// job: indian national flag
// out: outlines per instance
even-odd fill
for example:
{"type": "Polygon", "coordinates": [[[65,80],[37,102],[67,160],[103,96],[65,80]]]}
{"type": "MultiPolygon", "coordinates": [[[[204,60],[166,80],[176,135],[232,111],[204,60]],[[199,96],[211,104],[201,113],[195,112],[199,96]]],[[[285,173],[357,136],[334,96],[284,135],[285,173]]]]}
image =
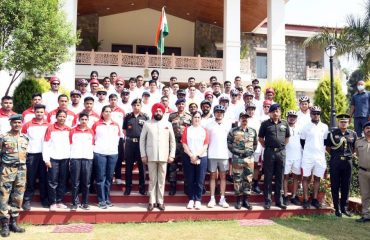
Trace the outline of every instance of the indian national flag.
{"type": "Polygon", "coordinates": [[[159,23],[157,28],[156,41],[157,48],[159,49],[161,54],[163,54],[164,50],[164,39],[168,34],[169,33],[167,20],[165,12],[164,7],[162,7],[162,11],[159,23]]]}

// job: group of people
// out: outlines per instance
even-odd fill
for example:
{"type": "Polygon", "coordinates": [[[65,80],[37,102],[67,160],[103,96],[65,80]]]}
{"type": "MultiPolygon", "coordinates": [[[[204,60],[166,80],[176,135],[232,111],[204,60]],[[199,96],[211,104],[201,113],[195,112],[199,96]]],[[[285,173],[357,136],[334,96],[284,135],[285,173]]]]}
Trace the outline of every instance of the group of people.
{"type": "Polygon", "coordinates": [[[308,209],[311,205],[317,208],[322,207],[317,197],[321,179],[327,169],[325,155],[326,150],[331,154],[330,165],[330,177],[335,213],[338,217],[350,214],[347,208],[349,187],[352,168],[352,157],[356,150],[360,161],[360,181],[363,204],[363,216],[359,221],[370,221],[370,161],[369,157],[370,123],[362,119],[370,116],[370,94],[361,88],[364,82],[359,82],[358,92],[352,99],[350,115],[342,114],[337,115],[339,126],[334,130],[329,130],[327,125],[320,121],[321,108],[311,104],[307,96],[299,97],[299,111],[289,110],[286,116],[281,116],[280,105],[274,101],[275,91],[268,87],[263,94],[258,80],[254,79],[250,85],[243,87],[241,78],[237,76],[233,83],[226,81],[222,84],[213,75],[208,82],[201,82],[197,89],[195,78],[189,77],[187,89],[180,89],[177,77],[171,77],[168,86],[159,81],[159,71],[153,70],[149,81],[145,83],[141,75],[128,79],[128,88],[125,88],[125,81],[114,72],[100,82],[96,71],[92,71],[90,80],[81,79],[77,81],[77,88],[68,96],[59,92],[60,80],[56,77],[49,78],[51,90],[43,94],[34,92],[31,100],[32,106],[20,115],[12,111],[12,97],[6,95],[1,99],[0,120],[1,181],[0,188],[0,215],[2,226],[1,236],[9,236],[9,231],[24,232],[16,223],[20,208],[30,210],[37,178],[39,182],[41,204],[52,211],[68,208],[63,201],[69,182],[72,196],[71,211],[79,208],[89,210],[89,193],[95,186],[99,208],[105,209],[114,205],[109,198],[112,183],[122,184],[122,161],[125,161],[125,195],[131,195],[133,166],[137,164],[139,171],[139,194],[147,195],[145,184],[146,164],[149,177],[149,203],[146,210],[151,211],[155,208],[165,211],[164,192],[166,177],[170,186],[169,195],[176,195],[179,163],[183,165],[185,192],[189,198],[186,208],[200,209],[206,173],[210,172],[210,201],[206,204],[210,209],[218,204],[225,208],[230,207],[225,196],[227,177],[232,178],[236,198],[235,209],[253,209],[248,199],[252,191],[258,194],[262,193],[259,187],[262,172],[264,176],[264,208],[269,209],[272,204],[272,187],[274,182],[274,200],[277,207],[285,210],[290,202],[308,209]],[[294,185],[291,197],[287,189],[288,177],[293,173],[294,185]],[[313,199],[309,202],[308,185],[313,174],[313,199]],[[301,181],[303,186],[303,203],[297,197],[297,189],[301,181]],[[349,121],[354,116],[356,132],[348,129],[349,121]],[[216,186],[220,178],[220,198],[216,200],[216,186]]]}

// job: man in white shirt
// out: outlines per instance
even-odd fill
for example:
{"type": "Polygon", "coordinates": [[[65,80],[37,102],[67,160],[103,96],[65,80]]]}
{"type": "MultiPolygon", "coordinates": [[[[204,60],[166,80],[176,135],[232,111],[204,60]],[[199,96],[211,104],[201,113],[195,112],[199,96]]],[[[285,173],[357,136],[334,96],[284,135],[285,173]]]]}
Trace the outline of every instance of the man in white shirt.
{"type": "Polygon", "coordinates": [[[126,88],[125,87],[121,93],[121,99],[122,100],[118,101],[118,106],[126,112],[124,113],[127,113],[132,112],[131,99],[134,100],[131,96],[131,93],[129,89],[126,88]]]}
{"type": "Polygon", "coordinates": [[[109,101],[107,99],[107,93],[106,89],[102,88],[100,88],[97,90],[97,94],[98,100],[96,101],[94,101],[94,105],[93,110],[95,112],[99,115],[100,115],[103,107],[107,105],[109,105],[109,101]]]}
{"type": "Polygon", "coordinates": [[[300,110],[297,113],[298,118],[297,119],[297,124],[301,127],[305,126],[307,123],[311,122],[310,111],[309,107],[310,101],[309,97],[305,96],[303,96],[299,98],[299,106],[300,110]]]}
{"type": "Polygon", "coordinates": [[[58,107],[58,101],[59,91],[60,81],[58,77],[54,76],[52,76],[49,80],[51,88],[50,91],[43,93],[42,96],[43,103],[46,107],[46,112],[49,112],[53,110],[58,107]]]}
{"type": "Polygon", "coordinates": [[[300,142],[301,129],[296,125],[297,119],[297,114],[295,110],[290,110],[287,114],[287,121],[289,126],[290,136],[288,144],[286,146],[286,158],[284,172],[284,192],[283,201],[284,205],[288,205],[288,185],[289,175],[292,171],[293,175],[293,187],[291,199],[291,203],[295,205],[301,205],[298,196],[296,195],[299,182],[301,178],[301,170],[302,150],[300,142]]]}
{"type": "Polygon", "coordinates": [[[68,109],[71,111],[76,114],[80,113],[83,109],[84,107],[80,100],[81,100],[81,92],[77,90],[73,90],[70,92],[71,102],[70,104],[69,102],[68,109]]]}
{"type": "Polygon", "coordinates": [[[223,208],[227,208],[230,206],[226,201],[225,195],[226,185],[226,173],[229,168],[229,153],[227,143],[227,135],[231,128],[231,123],[224,118],[225,109],[222,105],[217,105],[214,109],[214,121],[211,121],[206,127],[209,134],[208,163],[208,170],[211,176],[210,179],[210,186],[211,198],[207,206],[212,209],[216,205],[215,194],[215,187],[216,183],[217,171],[218,169],[221,182],[220,184],[221,196],[219,203],[223,208]]]}
{"type": "Polygon", "coordinates": [[[310,203],[308,201],[308,184],[311,174],[315,175],[314,176],[314,189],[313,198],[311,204],[313,206],[320,209],[321,205],[317,199],[318,192],[320,184],[320,180],[324,175],[327,166],[325,156],[325,146],[324,141],[327,137],[328,133],[328,126],[320,121],[321,108],[317,106],[313,106],[310,113],[311,117],[311,122],[307,124],[302,128],[301,137],[301,144],[303,148],[302,164],[301,166],[303,174],[303,187],[304,197],[303,208],[307,209],[310,207],[310,203]]]}

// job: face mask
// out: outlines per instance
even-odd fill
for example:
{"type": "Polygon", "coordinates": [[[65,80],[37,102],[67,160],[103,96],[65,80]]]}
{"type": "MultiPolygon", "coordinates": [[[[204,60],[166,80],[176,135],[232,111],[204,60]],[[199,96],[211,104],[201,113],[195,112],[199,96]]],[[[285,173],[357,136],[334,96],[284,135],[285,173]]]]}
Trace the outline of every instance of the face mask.
{"type": "Polygon", "coordinates": [[[358,85],[357,87],[358,91],[363,91],[365,88],[365,86],[363,85],[358,85]]]}

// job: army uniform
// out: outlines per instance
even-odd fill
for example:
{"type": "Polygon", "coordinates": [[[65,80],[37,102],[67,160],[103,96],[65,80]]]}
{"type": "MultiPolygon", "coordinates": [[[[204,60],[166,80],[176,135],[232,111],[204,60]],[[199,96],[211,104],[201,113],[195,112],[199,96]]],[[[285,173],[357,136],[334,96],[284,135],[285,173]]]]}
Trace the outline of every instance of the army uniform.
{"type": "MultiPolygon", "coordinates": [[[[10,218],[10,229],[17,232],[24,232],[24,229],[19,228],[15,224],[22,206],[23,197],[26,185],[26,160],[28,143],[28,139],[25,135],[21,133],[17,136],[12,135],[10,131],[0,136],[0,153],[1,157],[0,164],[0,169],[1,173],[0,178],[0,219],[3,225],[2,236],[3,236],[5,224],[8,231],[10,230],[8,225],[10,218]]],[[[22,119],[21,115],[17,114],[10,118],[9,121],[22,119]]],[[[9,234],[7,231],[7,237],[9,234]]]]}
{"type": "Polygon", "coordinates": [[[149,116],[147,114],[140,112],[137,116],[133,112],[126,114],[123,124],[123,128],[126,132],[125,154],[126,168],[125,176],[126,186],[125,195],[130,195],[132,183],[132,176],[133,166],[136,161],[139,171],[139,192],[143,195],[145,195],[145,169],[140,156],[140,151],[139,140],[142,129],[145,121],[149,120],[149,116]]]}
{"type": "MultiPolygon", "coordinates": [[[[370,221],[370,141],[364,137],[357,140],[355,144],[355,147],[358,154],[359,162],[359,180],[361,196],[362,204],[362,218],[356,220],[360,222],[370,221]]],[[[370,122],[367,122],[363,127],[370,126],[370,122]]]]}
{"type": "MultiPolygon", "coordinates": [[[[176,142],[176,153],[175,158],[173,162],[168,164],[168,180],[170,184],[171,189],[170,190],[170,195],[174,195],[176,193],[176,189],[177,173],[178,163],[182,161],[182,156],[184,152],[183,145],[182,147],[181,141],[182,135],[184,131],[185,128],[191,125],[191,119],[192,119],[191,115],[185,112],[181,115],[177,112],[169,114],[169,121],[172,124],[175,136],[176,142]]],[[[186,190],[186,183],[184,183],[184,187],[186,190]]]]}
{"type": "Polygon", "coordinates": [[[228,148],[232,155],[233,178],[235,195],[237,196],[237,203],[240,202],[240,196],[243,196],[243,202],[245,202],[245,198],[249,195],[251,186],[251,179],[253,172],[253,162],[254,164],[253,154],[257,147],[257,135],[256,131],[252,128],[248,127],[244,130],[240,127],[236,127],[231,129],[229,133],[227,138],[228,148]]]}
{"type": "MultiPolygon", "coordinates": [[[[356,132],[349,129],[346,129],[344,133],[338,128],[330,132],[326,140],[326,144],[330,149],[330,173],[331,189],[334,207],[337,215],[341,215],[340,212],[347,214],[347,205],[349,193],[351,176],[352,174],[352,156],[357,138],[356,132]],[[339,188],[341,192],[341,198],[339,203],[339,188]]],[[[341,114],[336,117],[340,118],[341,114]]]]}

